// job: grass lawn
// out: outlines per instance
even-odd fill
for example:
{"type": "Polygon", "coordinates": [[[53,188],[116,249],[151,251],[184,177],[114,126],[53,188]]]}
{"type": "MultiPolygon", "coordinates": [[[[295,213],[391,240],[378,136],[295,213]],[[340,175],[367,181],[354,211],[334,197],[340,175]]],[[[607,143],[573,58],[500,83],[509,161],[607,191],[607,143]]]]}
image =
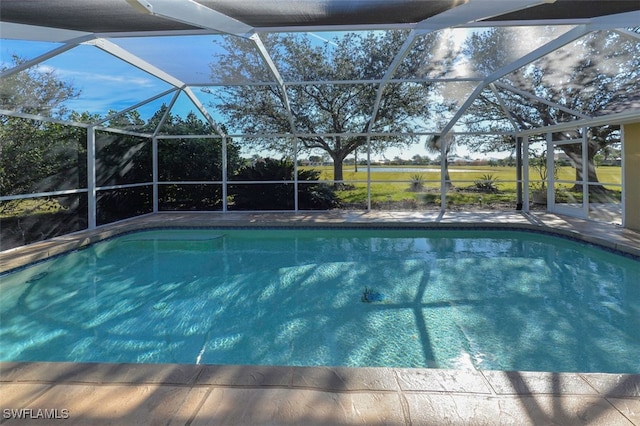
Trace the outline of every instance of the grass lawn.
{"type": "MultiPolygon", "coordinates": [[[[383,171],[381,167],[371,169],[371,195],[374,206],[392,205],[398,208],[415,208],[422,205],[440,204],[440,172],[438,166],[388,166],[392,171],[383,171]],[[411,190],[416,181],[423,185],[419,190],[411,190]],[[426,171],[416,171],[417,168],[426,171]]],[[[448,203],[452,205],[485,205],[515,203],[516,197],[516,167],[479,166],[465,165],[463,166],[449,166],[450,176],[455,189],[447,194],[448,203]],[[469,190],[475,188],[475,182],[489,177],[498,191],[491,193],[486,193],[469,190]]],[[[58,212],[62,207],[53,199],[43,199],[27,200],[0,203],[0,218],[58,212]]],[[[365,166],[358,166],[358,172],[354,171],[354,165],[344,166],[344,179],[349,189],[339,191],[340,198],[346,204],[364,204],[367,198],[367,171],[365,166]]],[[[600,181],[606,184],[621,184],[621,167],[604,166],[596,169],[600,181]]],[[[575,170],[570,167],[561,167],[558,172],[558,180],[572,181],[575,179],[575,170]]],[[[333,166],[314,166],[309,168],[322,171],[319,179],[329,181],[333,179],[333,166]]],[[[531,182],[539,178],[537,171],[532,168],[530,172],[531,182]]],[[[609,185],[608,189],[619,192],[621,187],[609,185]]],[[[573,184],[559,183],[559,187],[569,188],[573,184]]],[[[581,199],[582,193],[571,195],[576,199],[581,199]]]]}
{"type": "MultiPolygon", "coordinates": [[[[440,203],[440,172],[438,166],[387,166],[393,171],[383,171],[381,167],[371,169],[371,195],[373,204],[381,206],[402,203],[406,207],[440,203]],[[413,182],[420,181],[423,187],[420,191],[411,190],[413,182]],[[421,168],[425,171],[415,171],[421,168]]],[[[447,194],[448,203],[452,205],[485,205],[515,203],[516,197],[516,167],[479,166],[465,165],[449,167],[450,176],[455,189],[447,194]],[[499,191],[491,193],[486,193],[474,191],[476,181],[489,179],[499,191]]],[[[367,190],[367,171],[365,166],[358,166],[358,173],[352,164],[344,167],[344,181],[349,185],[348,189],[339,191],[339,196],[344,203],[350,204],[366,202],[367,190]]],[[[598,178],[602,183],[621,184],[621,167],[597,167],[598,178]]],[[[558,180],[574,181],[576,171],[571,167],[565,166],[558,169],[558,180]]],[[[315,166],[311,168],[321,171],[320,180],[332,181],[333,176],[333,166],[315,166]]],[[[538,172],[531,167],[530,172],[531,183],[540,179],[538,172]]],[[[619,192],[621,187],[611,186],[607,188],[619,192]]]]}
{"type": "MultiPolygon", "coordinates": [[[[0,240],[4,249],[26,244],[81,229],[86,228],[86,213],[62,205],[57,197],[28,199],[0,202],[0,240]]],[[[392,172],[374,168],[371,173],[371,201],[373,209],[398,210],[438,210],[441,204],[440,183],[440,172],[438,166],[390,166],[392,172]]],[[[447,208],[460,210],[478,208],[511,209],[516,207],[516,167],[466,166],[450,166],[450,174],[454,188],[447,193],[447,208]],[[490,192],[479,192],[474,182],[488,178],[497,190],[490,192]]],[[[344,179],[347,184],[346,189],[337,192],[345,208],[366,209],[367,191],[367,169],[361,165],[356,173],[353,166],[345,166],[344,179]]],[[[582,199],[582,192],[568,191],[573,183],[558,183],[555,202],[566,203],[579,203],[582,199]]],[[[602,183],[621,184],[621,167],[599,167],[596,172],[602,183]]],[[[598,197],[590,197],[591,202],[619,202],[621,197],[620,186],[608,186],[611,191],[598,197]]],[[[575,171],[570,167],[563,167],[557,172],[560,180],[571,181],[575,180],[575,171]]],[[[310,167],[321,171],[320,180],[332,181],[334,169],[330,166],[310,167]]],[[[532,169],[530,175],[533,180],[539,175],[532,169]]]]}
{"type": "Polygon", "coordinates": [[[5,218],[17,216],[39,214],[44,214],[56,212],[62,209],[61,205],[56,201],[50,198],[46,198],[33,199],[28,199],[8,201],[0,203],[0,218],[5,218]]]}

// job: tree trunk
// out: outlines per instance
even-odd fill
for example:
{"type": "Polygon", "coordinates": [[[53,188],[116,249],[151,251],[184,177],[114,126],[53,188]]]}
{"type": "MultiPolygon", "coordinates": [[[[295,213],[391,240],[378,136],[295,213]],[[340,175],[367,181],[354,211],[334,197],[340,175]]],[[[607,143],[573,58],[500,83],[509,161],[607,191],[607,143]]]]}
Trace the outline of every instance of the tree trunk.
{"type": "MultiPolygon", "coordinates": [[[[589,143],[589,146],[587,156],[587,182],[590,182],[589,189],[589,194],[599,194],[607,192],[605,188],[599,182],[594,159],[596,152],[589,143]]],[[[573,162],[575,169],[575,180],[576,182],[571,189],[573,191],[582,191],[583,187],[582,182],[584,174],[582,163],[582,154],[581,149],[576,150],[572,149],[572,145],[560,146],[563,151],[573,162]]]]}
{"type": "Polygon", "coordinates": [[[333,161],[334,181],[334,188],[338,190],[344,188],[344,183],[338,181],[343,181],[343,165],[344,159],[346,155],[339,152],[331,152],[330,154],[333,161]]]}
{"type": "Polygon", "coordinates": [[[445,156],[444,165],[445,185],[446,189],[449,190],[453,188],[454,187],[450,177],[449,170],[449,163],[447,158],[445,156]]]}
{"type": "MultiPolygon", "coordinates": [[[[343,179],[343,163],[342,159],[334,158],[333,158],[334,180],[335,181],[342,181],[343,179]]],[[[335,183],[340,185],[343,183],[335,183]]]]}
{"type": "Polygon", "coordinates": [[[357,149],[354,149],[354,172],[357,173],[358,171],[358,164],[357,153],[357,149]]]}

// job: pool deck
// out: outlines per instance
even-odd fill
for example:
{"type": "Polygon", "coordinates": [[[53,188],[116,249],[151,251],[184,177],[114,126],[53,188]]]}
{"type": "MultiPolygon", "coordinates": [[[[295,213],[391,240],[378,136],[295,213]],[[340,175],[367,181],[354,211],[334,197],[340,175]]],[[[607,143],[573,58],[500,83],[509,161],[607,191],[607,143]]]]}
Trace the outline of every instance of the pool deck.
{"type": "MultiPolygon", "coordinates": [[[[388,368],[300,367],[67,363],[24,363],[0,362],[0,424],[128,425],[133,424],[202,425],[352,425],[445,425],[640,425],[640,375],[460,370],[388,368]],[[58,419],[42,420],[44,415],[52,415],[58,419]]],[[[515,212],[481,212],[420,212],[224,213],[159,213],[129,220],[0,253],[0,271],[11,269],[124,232],[142,228],[185,226],[348,226],[503,227],[549,230],[640,256],[640,234],[613,225],[544,213],[526,214],[515,212]]]]}

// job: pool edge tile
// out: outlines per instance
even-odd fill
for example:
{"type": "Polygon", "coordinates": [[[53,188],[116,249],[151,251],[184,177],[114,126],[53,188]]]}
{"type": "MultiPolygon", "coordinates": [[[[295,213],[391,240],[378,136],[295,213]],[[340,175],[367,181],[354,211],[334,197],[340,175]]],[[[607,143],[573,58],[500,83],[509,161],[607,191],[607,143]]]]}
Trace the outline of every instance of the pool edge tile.
{"type": "Polygon", "coordinates": [[[134,364],[100,363],[48,362],[18,362],[14,363],[0,362],[0,383],[5,382],[21,383],[26,382],[61,383],[93,383],[146,384],[181,385],[192,385],[200,372],[201,366],[182,364],[134,364]]]}
{"type": "Polygon", "coordinates": [[[104,225],[92,230],[88,229],[0,252],[0,275],[79,249],[96,242],[134,231],[150,229],[194,227],[240,227],[244,228],[269,227],[314,228],[318,227],[385,228],[408,228],[441,229],[451,227],[462,229],[500,228],[526,230],[553,234],[593,244],[618,252],[640,258],[640,234],[625,228],[547,213],[527,213],[512,211],[484,211],[471,213],[449,212],[441,219],[437,213],[425,212],[428,216],[417,218],[404,212],[340,212],[333,214],[329,212],[296,212],[273,214],[264,213],[222,212],[193,213],[159,212],[104,225]],[[594,225],[605,229],[592,235],[594,225]]]}

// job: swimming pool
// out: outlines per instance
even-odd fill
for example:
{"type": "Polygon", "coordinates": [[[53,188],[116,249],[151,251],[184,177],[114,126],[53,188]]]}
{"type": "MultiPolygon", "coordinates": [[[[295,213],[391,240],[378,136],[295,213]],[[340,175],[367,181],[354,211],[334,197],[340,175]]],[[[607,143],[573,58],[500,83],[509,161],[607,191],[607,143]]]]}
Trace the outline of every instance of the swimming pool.
{"type": "Polygon", "coordinates": [[[134,233],[111,239],[4,276],[0,293],[0,361],[44,361],[418,367],[640,373],[640,293],[640,262],[559,237],[516,231],[395,230],[167,229],[134,233]]]}

